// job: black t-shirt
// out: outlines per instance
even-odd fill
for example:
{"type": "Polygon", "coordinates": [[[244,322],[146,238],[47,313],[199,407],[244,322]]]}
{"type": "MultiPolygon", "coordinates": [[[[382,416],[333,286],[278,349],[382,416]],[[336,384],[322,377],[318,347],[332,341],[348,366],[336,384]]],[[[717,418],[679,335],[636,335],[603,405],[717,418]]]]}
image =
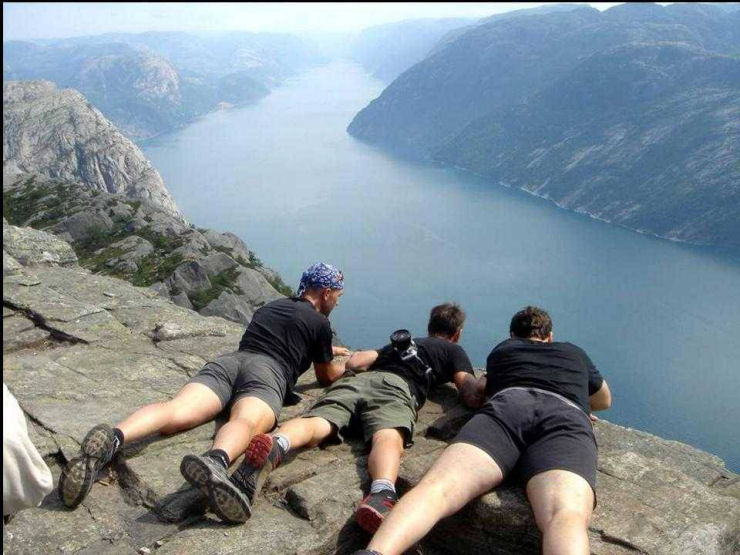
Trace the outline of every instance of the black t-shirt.
{"type": "Polygon", "coordinates": [[[574,402],[586,412],[590,413],[589,396],[598,391],[602,386],[603,378],[590,359],[582,349],[568,342],[545,343],[521,338],[512,338],[499,343],[487,357],[487,378],[486,393],[488,397],[505,388],[514,386],[533,387],[557,393],[574,402]]]}
{"type": "Polygon", "coordinates": [[[414,360],[404,362],[390,344],[385,346],[378,350],[378,357],[369,369],[394,373],[400,376],[409,384],[411,392],[415,397],[419,408],[423,405],[430,389],[436,385],[452,381],[454,374],[461,371],[473,374],[471,362],[463,348],[459,345],[438,337],[413,338],[417,346],[419,358],[431,368],[431,379],[425,375],[425,368],[414,360]]]}
{"type": "Polygon", "coordinates": [[[284,370],[289,392],[291,392],[299,376],[309,368],[312,362],[324,363],[332,360],[332,333],[329,321],[325,316],[314,309],[310,302],[296,298],[285,298],[268,303],[256,311],[240,342],[239,350],[265,354],[277,360],[284,370]]]}

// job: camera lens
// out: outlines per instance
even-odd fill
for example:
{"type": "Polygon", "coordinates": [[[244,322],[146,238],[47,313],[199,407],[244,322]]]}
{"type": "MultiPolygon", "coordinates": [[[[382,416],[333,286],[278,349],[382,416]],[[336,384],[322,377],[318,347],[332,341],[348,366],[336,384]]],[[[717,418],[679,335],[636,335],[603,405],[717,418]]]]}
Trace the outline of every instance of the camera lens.
{"type": "Polygon", "coordinates": [[[405,351],[410,347],[411,343],[411,335],[409,331],[405,329],[400,329],[392,333],[390,337],[390,341],[394,349],[401,351],[405,351]]]}

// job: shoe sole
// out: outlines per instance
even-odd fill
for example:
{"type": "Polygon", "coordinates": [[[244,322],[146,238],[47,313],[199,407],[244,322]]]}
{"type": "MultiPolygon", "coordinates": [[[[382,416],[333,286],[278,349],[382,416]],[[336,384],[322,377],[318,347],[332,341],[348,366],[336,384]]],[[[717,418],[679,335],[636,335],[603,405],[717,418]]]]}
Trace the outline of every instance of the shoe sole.
{"type": "Polygon", "coordinates": [[[251,516],[251,508],[241,492],[230,482],[225,482],[215,477],[210,467],[198,457],[192,455],[188,455],[183,458],[180,468],[181,473],[189,483],[200,488],[204,495],[208,498],[210,507],[223,521],[234,524],[241,524],[247,521],[251,516]]]}
{"type": "Polygon", "coordinates": [[[384,516],[379,513],[378,511],[371,507],[366,505],[362,505],[356,510],[355,519],[358,525],[366,531],[372,534],[376,532],[384,520],[384,516]]]}
{"type": "Polygon", "coordinates": [[[81,443],[81,451],[82,455],[71,460],[61,474],[58,486],[58,494],[63,504],[69,508],[76,508],[89,493],[91,489],[98,471],[103,465],[99,464],[101,458],[107,454],[115,437],[111,428],[106,425],[98,425],[90,430],[81,443]]]}
{"type": "Polygon", "coordinates": [[[245,459],[249,465],[255,468],[261,468],[266,463],[274,443],[273,437],[268,434],[258,434],[252,438],[245,452],[245,459]]]}

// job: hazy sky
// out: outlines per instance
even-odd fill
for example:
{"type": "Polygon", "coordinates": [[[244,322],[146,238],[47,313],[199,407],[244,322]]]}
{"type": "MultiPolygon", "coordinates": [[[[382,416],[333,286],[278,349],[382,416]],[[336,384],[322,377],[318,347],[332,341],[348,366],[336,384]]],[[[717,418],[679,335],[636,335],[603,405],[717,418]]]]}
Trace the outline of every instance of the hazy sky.
{"type": "MultiPolygon", "coordinates": [[[[130,3],[11,3],[3,2],[3,40],[24,39],[57,38],[113,32],[224,30],[275,31],[293,32],[308,31],[356,31],[369,26],[412,18],[433,17],[482,17],[511,10],[538,6],[542,3],[323,3],[156,3],[152,2],[130,3]]],[[[588,3],[602,10],[619,3],[588,3]]]]}

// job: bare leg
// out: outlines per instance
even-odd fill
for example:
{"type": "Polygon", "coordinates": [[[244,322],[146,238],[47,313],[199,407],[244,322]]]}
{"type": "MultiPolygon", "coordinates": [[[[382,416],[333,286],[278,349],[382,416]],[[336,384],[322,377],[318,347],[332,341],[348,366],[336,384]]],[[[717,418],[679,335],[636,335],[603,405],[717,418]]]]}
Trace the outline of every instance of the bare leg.
{"type": "Polygon", "coordinates": [[[227,453],[232,462],[245,451],[252,437],[257,434],[269,431],[275,423],[275,414],[269,405],[259,398],[247,396],[240,399],[232,407],[229,421],[220,428],[214,440],[213,449],[220,449],[227,453]]]}
{"type": "Polygon", "coordinates": [[[588,525],[591,517],[593,504],[593,492],[587,481],[577,474],[563,470],[551,470],[536,475],[527,482],[527,495],[532,506],[536,522],[543,535],[543,555],[588,555],[590,551],[588,537],[588,525]]]}
{"type": "Polygon", "coordinates": [[[150,404],[139,409],[116,426],[124,433],[125,442],[137,440],[158,432],[166,434],[171,434],[190,429],[211,420],[223,409],[219,398],[211,389],[201,383],[188,383],[170,401],[150,404]]]}
{"type": "Polygon", "coordinates": [[[291,449],[300,448],[305,446],[309,447],[313,447],[318,445],[333,433],[333,426],[326,420],[319,417],[302,418],[298,417],[286,422],[279,428],[278,433],[287,438],[291,444],[291,449]]]}
{"type": "Polygon", "coordinates": [[[500,483],[503,477],[500,469],[493,459],[481,449],[468,444],[457,443],[447,447],[439,458],[417,486],[404,496],[386,518],[372,539],[368,548],[386,555],[400,554],[424,537],[439,520],[455,513],[473,499],[488,491],[500,483]]]}
{"type": "Polygon", "coordinates": [[[395,483],[399,471],[401,455],[403,451],[403,437],[400,431],[393,428],[380,430],[373,435],[372,440],[372,446],[368,461],[368,471],[372,480],[381,479],[389,480],[391,483],[395,483]]]}

